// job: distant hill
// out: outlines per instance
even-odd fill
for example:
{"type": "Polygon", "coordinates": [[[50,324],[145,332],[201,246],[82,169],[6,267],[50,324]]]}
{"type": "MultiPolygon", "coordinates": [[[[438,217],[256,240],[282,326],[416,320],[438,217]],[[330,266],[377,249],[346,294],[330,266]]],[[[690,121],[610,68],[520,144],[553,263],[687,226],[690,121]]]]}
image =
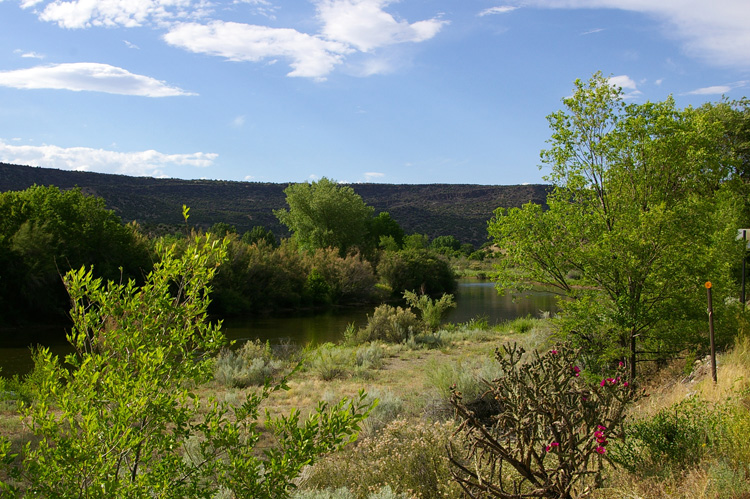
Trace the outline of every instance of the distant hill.
{"type": "MultiPolygon", "coordinates": [[[[80,187],[85,193],[102,197],[109,208],[113,210],[126,222],[135,220],[146,228],[161,225],[176,225],[182,223],[182,204],[190,207],[191,223],[204,229],[218,222],[224,222],[235,226],[240,234],[257,225],[264,225],[280,237],[289,234],[273,215],[272,210],[286,207],[284,189],[290,184],[204,180],[160,179],[41,168],[0,163],[0,192],[25,189],[33,185],[53,185],[63,189],[80,187]]],[[[531,201],[544,204],[549,185],[518,185],[512,186],[453,184],[386,184],[366,183],[350,185],[366,203],[374,207],[376,213],[386,211],[401,225],[407,234],[414,233],[428,234],[431,238],[441,235],[453,235],[462,242],[468,242],[478,246],[487,240],[486,225],[496,207],[515,207],[531,201]]]]}

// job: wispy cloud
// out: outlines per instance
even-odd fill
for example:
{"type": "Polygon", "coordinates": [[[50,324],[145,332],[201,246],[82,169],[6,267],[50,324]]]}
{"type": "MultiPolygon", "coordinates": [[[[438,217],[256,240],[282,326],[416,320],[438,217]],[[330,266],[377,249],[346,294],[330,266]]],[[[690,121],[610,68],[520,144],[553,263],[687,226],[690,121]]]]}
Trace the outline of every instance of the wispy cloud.
{"type": "Polygon", "coordinates": [[[641,95],[643,93],[639,90],[638,90],[636,82],[630,77],[626,75],[620,75],[608,78],[609,83],[614,86],[620,88],[624,91],[623,97],[627,99],[634,98],[641,95]]]}
{"type": "Polygon", "coordinates": [[[127,40],[123,40],[124,44],[129,48],[132,49],[136,49],[136,50],[140,49],[140,47],[133,43],[127,40]]]}
{"type": "Polygon", "coordinates": [[[365,182],[372,182],[383,178],[386,176],[384,173],[376,172],[365,172],[364,174],[365,182]]]}
{"type": "Polygon", "coordinates": [[[44,21],[56,23],[61,27],[71,29],[87,28],[94,26],[113,27],[117,26],[128,27],[135,27],[153,23],[157,24],[180,18],[194,18],[204,16],[207,12],[207,2],[187,0],[111,0],[103,1],[81,0],[55,0],[48,2],[42,7],[36,8],[43,0],[27,1],[22,2],[22,7],[27,8],[34,7],[38,13],[39,18],[44,21]]]}
{"type": "Polygon", "coordinates": [[[67,148],[51,145],[12,145],[0,139],[0,160],[9,163],[70,170],[157,177],[164,176],[164,169],[171,167],[186,167],[204,168],[212,166],[218,155],[214,153],[167,154],[152,150],[133,152],[123,152],[83,147],[73,147],[67,148]]]}
{"type": "Polygon", "coordinates": [[[498,14],[503,14],[511,12],[519,8],[520,7],[505,5],[503,6],[499,6],[488,8],[480,12],[479,16],[493,15],[498,14]]]}
{"type": "Polygon", "coordinates": [[[539,8],[555,8],[578,9],[602,8],[617,9],[641,13],[659,20],[667,37],[680,40],[686,52],[712,65],[750,67],[750,9],[747,4],[747,0],[714,0],[710,2],[702,0],[661,0],[657,1],[637,0],[523,0],[522,5],[539,8]]]}
{"type": "Polygon", "coordinates": [[[323,23],[322,35],[328,39],[346,43],[365,53],[376,48],[399,43],[410,42],[421,42],[433,38],[447,22],[435,18],[412,23],[402,20],[398,20],[383,8],[393,0],[317,0],[318,17],[323,23]]]}
{"type": "Polygon", "coordinates": [[[746,81],[741,81],[726,85],[718,85],[706,87],[701,88],[686,92],[686,95],[721,95],[726,94],[736,88],[740,88],[744,87],[749,83],[746,81]]]}
{"type": "Polygon", "coordinates": [[[582,32],[581,35],[583,36],[602,32],[605,30],[602,28],[595,28],[582,32]]]}
{"type": "Polygon", "coordinates": [[[0,72],[0,86],[24,89],[62,89],[76,91],[92,91],[128,95],[151,97],[160,97],[196,95],[178,88],[170,86],[163,82],[150,77],[131,73],[124,69],[105,64],[93,63],[67,63],[0,72]]]}
{"type": "Polygon", "coordinates": [[[245,124],[246,118],[244,115],[239,115],[233,119],[231,123],[233,127],[239,128],[243,126],[245,124]]]}
{"type": "Polygon", "coordinates": [[[30,52],[23,51],[23,50],[18,49],[13,52],[17,54],[18,54],[23,58],[44,59],[45,55],[37,53],[32,51],[30,52]]]}
{"type": "Polygon", "coordinates": [[[288,75],[324,79],[351,49],[343,43],[326,40],[287,28],[275,28],[231,22],[214,21],[208,24],[188,23],[176,25],[163,37],[167,43],[194,52],[224,57],[229,60],[258,62],[269,58],[280,57],[289,59],[292,70],[288,75]]]}

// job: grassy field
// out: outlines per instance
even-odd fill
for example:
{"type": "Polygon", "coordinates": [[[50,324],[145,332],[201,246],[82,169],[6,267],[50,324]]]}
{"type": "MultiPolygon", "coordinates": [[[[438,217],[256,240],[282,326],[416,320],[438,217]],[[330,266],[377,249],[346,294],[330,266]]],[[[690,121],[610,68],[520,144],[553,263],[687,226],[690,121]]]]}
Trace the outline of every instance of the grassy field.
{"type": "MultiPolygon", "coordinates": [[[[312,410],[320,400],[335,401],[363,390],[380,402],[365,423],[358,442],[309,466],[297,482],[296,499],[357,498],[412,498],[461,497],[461,490],[451,479],[446,450],[449,441],[462,445],[453,435],[456,427],[449,402],[450,386],[455,384],[467,401],[483,393],[482,379],[492,379],[498,375],[493,351],[505,342],[517,342],[529,350],[548,350],[553,343],[551,320],[521,319],[492,328],[482,323],[459,324],[397,344],[378,343],[325,345],[303,353],[291,346],[249,343],[239,349],[224,353],[216,362],[215,380],[199,388],[199,393],[239,402],[267,376],[279,378],[303,357],[303,367],[289,378],[289,390],[275,393],[265,404],[271,413],[284,414],[297,407],[304,412],[312,410]]],[[[631,406],[626,440],[612,443],[613,454],[623,465],[607,470],[604,486],[588,495],[597,498],[657,498],[678,497],[701,498],[750,498],[750,340],[745,338],[719,357],[718,384],[713,383],[705,360],[686,365],[681,360],[658,372],[644,373],[646,394],[631,406]]],[[[13,397],[8,396],[0,405],[0,430],[12,439],[17,449],[29,436],[15,412],[13,397]]]]}

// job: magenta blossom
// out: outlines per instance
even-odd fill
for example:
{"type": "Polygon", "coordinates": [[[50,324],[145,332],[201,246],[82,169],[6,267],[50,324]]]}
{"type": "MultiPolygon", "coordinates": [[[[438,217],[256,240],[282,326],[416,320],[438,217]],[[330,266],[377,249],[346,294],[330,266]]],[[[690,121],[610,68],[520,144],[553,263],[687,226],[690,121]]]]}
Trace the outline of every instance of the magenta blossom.
{"type": "Polygon", "coordinates": [[[600,454],[605,454],[606,452],[606,451],[605,447],[601,446],[599,446],[596,448],[596,452],[600,454]]]}
{"type": "Polygon", "coordinates": [[[575,376],[578,377],[579,377],[581,370],[578,366],[572,366],[571,369],[575,376]]]}
{"type": "Polygon", "coordinates": [[[550,354],[554,355],[558,354],[558,350],[554,349],[552,349],[551,351],[550,349],[550,354]]]}

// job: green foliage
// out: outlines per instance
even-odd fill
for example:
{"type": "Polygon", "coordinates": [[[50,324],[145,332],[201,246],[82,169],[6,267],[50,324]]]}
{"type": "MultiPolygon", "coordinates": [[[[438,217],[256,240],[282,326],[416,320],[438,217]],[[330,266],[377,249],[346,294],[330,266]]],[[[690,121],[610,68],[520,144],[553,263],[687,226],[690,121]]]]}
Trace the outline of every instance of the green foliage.
{"type": "Polygon", "coordinates": [[[461,393],[454,388],[451,401],[462,421],[459,434],[467,444],[468,454],[450,450],[454,477],[468,494],[509,498],[529,497],[531,493],[538,497],[570,498],[587,488],[600,485],[604,462],[609,461],[607,443],[618,434],[623,421],[625,406],[632,396],[632,389],[619,376],[607,378],[596,384],[587,384],[579,374],[577,352],[567,347],[558,347],[543,355],[535,351],[528,363],[521,363],[524,349],[506,345],[495,354],[503,374],[487,384],[489,397],[495,401],[488,411],[477,413],[466,404],[461,393]]]}
{"type": "Polygon", "coordinates": [[[401,296],[404,290],[419,290],[424,294],[434,295],[444,293],[453,293],[457,287],[455,276],[448,261],[444,257],[423,249],[407,249],[397,252],[387,252],[382,256],[377,268],[377,272],[382,282],[390,288],[394,296],[401,296]]]}
{"type": "Polygon", "coordinates": [[[225,386],[243,388],[249,386],[262,386],[267,382],[274,379],[288,364],[281,359],[276,358],[268,342],[262,343],[257,339],[253,341],[246,341],[241,348],[234,350],[226,348],[219,352],[214,365],[214,379],[225,386]]]}
{"type": "Polygon", "coordinates": [[[439,300],[434,300],[425,294],[419,295],[411,291],[405,291],[403,296],[410,307],[415,308],[420,311],[422,321],[429,330],[434,332],[439,328],[442,318],[448,309],[457,307],[452,294],[443,294],[439,300]]]}
{"type": "Polygon", "coordinates": [[[355,340],[356,343],[363,343],[377,340],[394,343],[401,343],[407,341],[410,336],[417,335],[424,331],[424,323],[418,319],[414,313],[409,309],[383,304],[377,307],[374,311],[372,316],[368,316],[368,321],[366,326],[357,332],[355,340]]]}
{"type": "Polygon", "coordinates": [[[420,250],[429,248],[429,237],[425,234],[419,234],[415,233],[404,237],[403,246],[404,249],[420,250]]]}
{"type": "Polygon", "coordinates": [[[316,182],[291,185],[284,190],[289,208],[273,211],[278,219],[292,231],[300,246],[310,250],[333,247],[337,249],[342,257],[352,248],[362,245],[367,231],[368,220],[372,218],[373,208],[365,204],[361,197],[350,187],[341,185],[324,177],[316,182]]]}
{"type": "Polygon", "coordinates": [[[365,393],[350,401],[345,399],[331,407],[322,403],[302,422],[298,411],[276,418],[266,417],[266,426],[274,433],[277,443],[261,456],[253,450],[260,437],[258,426],[259,406],[273,391],[287,388],[284,380],[273,386],[267,383],[259,393],[250,393],[242,405],[236,407],[210,399],[205,407],[188,388],[211,378],[213,367],[212,357],[226,342],[218,326],[205,323],[210,281],[226,253],[227,242],[220,243],[208,237],[196,237],[177,258],[173,248],[159,248],[161,258],[140,288],[134,282],[105,284],[84,269],[67,273],[64,280],[72,301],[73,328],[68,338],[76,352],[65,357],[65,366],[46,349],[40,349],[35,367],[39,388],[34,404],[23,407],[22,414],[35,438],[24,446],[19,477],[25,496],[126,498],[137,497],[213,497],[218,491],[229,491],[238,497],[286,497],[302,467],[313,462],[318,456],[353,441],[369,408],[365,404],[365,393]]]}
{"type": "Polygon", "coordinates": [[[498,209],[488,229],[504,256],[498,270],[498,287],[505,290],[541,283],[556,287],[573,300],[562,301],[563,333],[591,354],[621,355],[625,349],[630,353],[631,376],[635,375],[636,361],[669,358],[682,349],[704,346],[705,281],[714,282],[714,303],[721,309],[724,297],[735,294],[731,273],[733,262],[740,262],[741,247],[734,239],[743,201],[724,182],[730,174],[729,162],[719,146],[722,128],[716,121],[693,109],[678,110],[672,99],[657,103],[625,104],[620,90],[613,87],[599,72],[588,82],[577,81],[574,96],[564,99],[565,109],[548,116],[552,133],[549,149],[542,152],[542,161],[552,169],[547,178],[555,185],[547,199],[548,209],[529,203],[522,208],[498,209]],[[649,352],[643,359],[636,359],[636,350],[649,352]]]}
{"type": "Polygon", "coordinates": [[[367,220],[367,230],[365,246],[369,252],[381,246],[384,238],[392,241],[396,251],[402,247],[405,235],[403,230],[399,224],[392,218],[388,212],[380,212],[377,216],[367,220]]]}
{"type": "Polygon", "coordinates": [[[251,230],[243,234],[241,241],[247,244],[255,244],[263,242],[272,247],[277,247],[278,243],[275,236],[272,231],[263,226],[254,226],[251,230]]]}
{"type": "Polygon", "coordinates": [[[116,215],[105,207],[103,199],[84,195],[80,189],[62,191],[55,187],[34,186],[25,190],[0,193],[0,319],[17,319],[23,316],[46,317],[62,317],[69,304],[59,275],[70,269],[92,264],[96,275],[107,279],[142,278],[142,269],[148,270],[151,265],[147,244],[134,225],[124,226],[116,215]]]}
{"type": "Polygon", "coordinates": [[[697,398],[691,398],[672,407],[663,410],[651,417],[625,426],[625,440],[614,448],[612,459],[632,472],[640,474],[659,474],[665,471],[683,470],[698,463],[719,443],[721,424],[721,412],[697,398]]]}

